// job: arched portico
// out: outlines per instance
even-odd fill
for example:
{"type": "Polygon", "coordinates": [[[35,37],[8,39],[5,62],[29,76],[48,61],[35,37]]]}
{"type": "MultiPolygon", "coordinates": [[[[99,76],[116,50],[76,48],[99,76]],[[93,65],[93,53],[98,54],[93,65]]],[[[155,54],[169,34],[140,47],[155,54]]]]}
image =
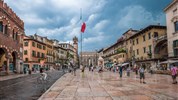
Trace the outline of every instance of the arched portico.
{"type": "Polygon", "coordinates": [[[9,66],[8,68],[9,64],[9,58],[10,58],[8,54],[8,52],[6,48],[0,47],[0,75],[4,74],[3,75],[6,73],[9,73],[9,66]]]}
{"type": "Polygon", "coordinates": [[[155,58],[163,58],[168,56],[164,54],[167,54],[167,40],[165,39],[163,40],[162,40],[158,42],[157,43],[154,48],[154,52],[155,56],[154,54],[155,58]]]}

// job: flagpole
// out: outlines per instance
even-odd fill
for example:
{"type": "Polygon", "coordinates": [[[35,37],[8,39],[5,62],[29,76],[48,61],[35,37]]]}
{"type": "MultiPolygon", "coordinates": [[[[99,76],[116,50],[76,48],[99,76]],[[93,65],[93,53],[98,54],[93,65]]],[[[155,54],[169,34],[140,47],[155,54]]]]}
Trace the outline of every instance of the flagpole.
{"type": "Polygon", "coordinates": [[[82,35],[83,33],[81,31],[81,66],[82,64],[82,35]]]}
{"type": "MultiPolygon", "coordinates": [[[[82,64],[82,31],[81,33],[81,66],[82,64]]],[[[82,23],[82,7],[80,10],[80,19],[82,23]]]]}

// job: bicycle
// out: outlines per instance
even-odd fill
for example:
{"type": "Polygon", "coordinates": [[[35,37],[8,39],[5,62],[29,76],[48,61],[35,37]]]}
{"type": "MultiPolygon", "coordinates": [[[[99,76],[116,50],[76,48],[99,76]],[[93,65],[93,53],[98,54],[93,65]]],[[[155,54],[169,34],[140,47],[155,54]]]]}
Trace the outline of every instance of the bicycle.
{"type": "Polygon", "coordinates": [[[47,74],[45,75],[47,75],[45,79],[45,77],[44,74],[40,74],[40,75],[37,79],[37,83],[40,84],[46,84],[50,82],[51,76],[47,74]]]}

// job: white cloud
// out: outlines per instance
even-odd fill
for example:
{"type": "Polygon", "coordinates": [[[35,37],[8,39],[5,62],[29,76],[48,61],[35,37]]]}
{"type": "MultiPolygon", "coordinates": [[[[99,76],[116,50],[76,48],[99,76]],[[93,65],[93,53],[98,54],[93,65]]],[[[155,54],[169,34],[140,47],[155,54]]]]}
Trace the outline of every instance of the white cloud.
{"type": "Polygon", "coordinates": [[[84,40],[84,44],[90,44],[100,42],[102,42],[105,37],[103,36],[99,36],[95,37],[92,37],[84,38],[83,42],[84,40]]]}
{"type": "Polygon", "coordinates": [[[121,28],[125,29],[126,27],[126,29],[130,28],[134,26],[140,26],[145,27],[145,25],[153,24],[162,23],[162,19],[159,19],[164,17],[160,16],[157,16],[155,19],[152,14],[152,13],[148,11],[143,7],[139,5],[133,5],[135,6],[130,6],[126,7],[122,10],[121,15],[124,15],[120,18],[122,19],[119,19],[118,23],[118,27],[121,28]]]}
{"type": "Polygon", "coordinates": [[[94,26],[94,29],[97,30],[103,30],[101,29],[105,28],[105,26],[110,22],[107,20],[103,20],[101,21],[94,26]]]}

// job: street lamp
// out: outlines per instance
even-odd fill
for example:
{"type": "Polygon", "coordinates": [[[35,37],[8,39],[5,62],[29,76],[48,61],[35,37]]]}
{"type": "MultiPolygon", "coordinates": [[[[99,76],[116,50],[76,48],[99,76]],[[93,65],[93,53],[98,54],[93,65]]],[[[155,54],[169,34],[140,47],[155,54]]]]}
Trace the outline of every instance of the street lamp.
{"type": "Polygon", "coordinates": [[[96,55],[95,66],[97,66],[97,50],[94,51],[96,51],[96,55]]]}

